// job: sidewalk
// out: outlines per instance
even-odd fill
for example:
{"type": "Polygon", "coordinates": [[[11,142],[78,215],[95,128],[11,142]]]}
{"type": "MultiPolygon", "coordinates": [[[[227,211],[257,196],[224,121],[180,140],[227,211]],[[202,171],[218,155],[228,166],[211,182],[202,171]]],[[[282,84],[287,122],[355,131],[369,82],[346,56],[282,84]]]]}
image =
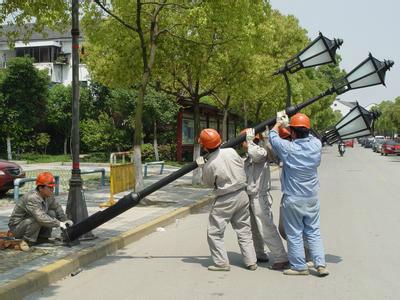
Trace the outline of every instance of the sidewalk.
{"type": "MultiPolygon", "coordinates": [[[[82,268],[90,263],[131,243],[169,223],[176,222],[194,210],[210,203],[213,198],[210,188],[192,187],[191,182],[192,173],[189,173],[147,197],[149,203],[145,206],[141,205],[136,206],[97,228],[92,232],[97,238],[90,241],[82,241],[79,245],[72,247],[46,245],[34,247],[28,252],[9,250],[0,250],[0,299],[19,299],[64,277],[78,273],[82,268]]],[[[109,199],[109,189],[107,185],[104,189],[84,192],[89,214],[90,215],[100,210],[99,204],[109,199]]],[[[0,205],[0,231],[8,230],[7,223],[14,206],[13,202],[0,205]]],[[[144,180],[146,186],[156,182],[178,168],[165,167],[163,175],[152,175],[144,180]]],[[[57,197],[65,209],[67,202],[68,194],[64,193],[57,197]]],[[[53,229],[53,237],[60,233],[59,229],[53,229]]],[[[115,199],[121,198],[124,194],[118,194],[115,199]]]]}

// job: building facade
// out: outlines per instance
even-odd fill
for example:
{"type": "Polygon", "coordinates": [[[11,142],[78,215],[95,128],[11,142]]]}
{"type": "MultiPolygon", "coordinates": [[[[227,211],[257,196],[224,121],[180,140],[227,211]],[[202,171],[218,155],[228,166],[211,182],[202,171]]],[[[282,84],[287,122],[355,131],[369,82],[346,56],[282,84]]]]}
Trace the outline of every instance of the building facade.
{"type": "Polygon", "coordinates": [[[331,106],[332,110],[335,111],[339,111],[343,117],[354,107],[357,105],[357,102],[353,102],[345,101],[339,99],[335,99],[331,106]]]}
{"type": "MultiPolygon", "coordinates": [[[[52,83],[57,83],[66,85],[70,85],[72,81],[72,39],[70,31],[59,33],[48,29],[43,33],[33,33],[28,42],[25,42],[21,40],[16,40],[14,48],[9,47],[6,36],[2,35],[0,38],[0,68],[5,68],[7,65],[7,61],[15,57],[20,57],[29,56],[33,58],[35,67],[41,70],[47,70],[49,76],[52,83]]],[[[85,64],[79,64],[79,79],[82,85],[86,85],[90,79],[88,71],[85,64]]],[[[81,56],[83,53],[84,49],[81,45],[81,56]]]]}

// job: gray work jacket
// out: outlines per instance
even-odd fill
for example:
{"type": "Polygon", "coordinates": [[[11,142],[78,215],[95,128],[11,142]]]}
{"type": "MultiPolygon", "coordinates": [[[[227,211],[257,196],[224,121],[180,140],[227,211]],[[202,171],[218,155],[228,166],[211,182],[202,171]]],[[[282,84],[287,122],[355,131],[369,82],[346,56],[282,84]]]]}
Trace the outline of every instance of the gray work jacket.
{"type": "Polygon", "coordinates": [[[61,221],[66,221],[67,218],[61,206],[57,200],[53,196],[45,199],[44,200],[36,190],[32,190],[24,195],[24,196],[15,206],[9,221],[9,227],[13,226],[17,226],[22,220],[29,218],[34,218],[41,226],[48,227],[58,227],[61,221]],[[56,218],[53,218],[46,213],[50,210],[54,210],[56,214],[56,218]]]}
{"type": "Polygon", "coordinates": [[[254,195],[258,194],[261,196],[267,195],[270,188],[270,168],[269,166],[267,150],[260,146],[252,142],[248,143],[248,151],[246,156],[244,160],[244,166],[247,179],[247,193],[250,195],[254,195]]]}
{"type": "Polygon", "coordinates": [[[214,187],[214,191],[215,195],[219,196],[234,192],[245,187],[246,187],[246,176],[244,170],[244,165],[242,159],[233,148],[225,148],[223,149],[219,149],[212,153],[203,167],[203,183],[210,187],[214,187]]]}

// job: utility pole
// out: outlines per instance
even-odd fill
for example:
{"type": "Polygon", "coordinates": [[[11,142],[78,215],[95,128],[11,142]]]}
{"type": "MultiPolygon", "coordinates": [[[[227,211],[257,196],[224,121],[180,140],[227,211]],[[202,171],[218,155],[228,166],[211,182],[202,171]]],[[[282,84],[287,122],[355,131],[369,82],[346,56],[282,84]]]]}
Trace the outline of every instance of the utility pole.
{"type": "MultiPolygon", "coordinates": [[[[84,195],[82,188],[82,181],[79,161],[80,147],[79,114],[79,99],[80,95],[79,88],[79,37],[80,33],[79,28],[79,0],[72,0],[72,27],[71,31],[72,39],[72,128],[71,132],[72,146],[71,150],[72,152],[72,167],[67,206],[66,211],[69,219],[70,219],[76,224],[88,217],[88,213],[84,195]]],[[[81,239],[90,239],[94,238],[93,233],[89,232],[81,239]]]]}

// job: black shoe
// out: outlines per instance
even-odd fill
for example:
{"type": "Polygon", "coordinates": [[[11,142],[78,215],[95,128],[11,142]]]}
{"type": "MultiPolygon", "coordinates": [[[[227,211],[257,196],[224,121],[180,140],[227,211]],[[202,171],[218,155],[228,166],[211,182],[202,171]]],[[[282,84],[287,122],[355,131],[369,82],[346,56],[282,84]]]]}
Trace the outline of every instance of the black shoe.
{"type": "Polygon", "coordinates": [[[51,243],[51,240],[49,238],[45,237],[38,237],[37,241],[35,242],[38,244],[51,243]]]}

